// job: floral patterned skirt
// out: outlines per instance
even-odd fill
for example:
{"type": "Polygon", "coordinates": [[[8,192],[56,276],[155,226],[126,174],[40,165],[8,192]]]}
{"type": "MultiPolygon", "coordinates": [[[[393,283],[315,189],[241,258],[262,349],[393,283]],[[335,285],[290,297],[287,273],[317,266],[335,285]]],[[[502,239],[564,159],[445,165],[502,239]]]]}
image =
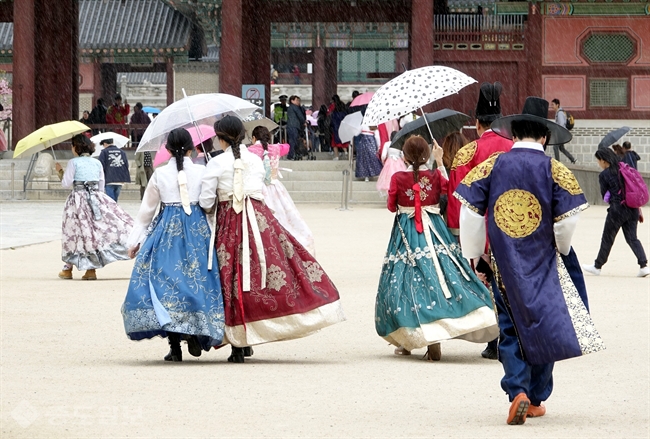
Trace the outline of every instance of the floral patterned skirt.
{"type": "Polygon", "coordinates": [[[263,253],[266,260],[266,287],[262,289],[262,268],[250,222],[247,230],[250,246],[250,291],[242,291],[241,280],[242,274],[242,213],[236,214],[230,201],[219,203],[217,217],[218,231],[215,245],[220,269],[224,300],[226,340],[235,346],[250,346],[269,342],[293,339],[308,335],[320,329],[345,320],[340,304],[338,291],[330,279],[313,257],[296,239],[283,228],[264,203],[256,200],[251,200],[263,247],[263,253]]]}
{"type": "Polygon", "coordinates": [[[133,219],[122,208],[103,192],[93,190],[92,199],[100,214],[100,219],[96,219],[91,203],[90,192],[83,190],[74,190],[68,197],[64,208],[62,226],[62,261],[75,266],[80,270],[99,269],[112,262],[129,259],[126,242],[133,226],[133,219]]]}
{"type": "Polygon", "coordinates": [[[490,292],[475,275],[468,262],[463,258],[458,244],[445,225],[440,215],[424,212],[438,232],[431,236],[434,248],[429,248],[424,233],[417,233],[413,219],[406,214],[397,214],[382,269],[376,300],[375,324],[377,333],[390,343],[410,350],[424,347],[435,342],[456,338],[477,342],[492,341],[499,333],[493,303],[490,292]],[[442,284],[444,282],[450,297],[446,297],[442,284]],[[440,267],[440,271],[435,268],[436,263],[440,267]]]}
{"type": "Polygon", "coordinates": [[[374,177],[380,175],[383,166],[381,161],[377,156],[378,148],[374,136],[361,134],[354,138],[354,145],[356,152],[355,178],[374,177]]]}
{"type": "Polygon", "coordinates": [[[295,238],[313,255],[315,255],[315,247],[314,238],[310,229],[301,216],[285,186],[278,180],[273,180],[272,184],[267,186],[265,185],[262,190],[264,197],[265,204],[272,210],[274,216],[285,229],[295,238]]]}
{"type": "Polygon", "coordinates": [[[125,329],[128,339],[137,340],[158,336],[166,337],[168,332],[198,336],[203,348],[207,350],[221,343],[224,335],[224,321],[223,302],[217,262],[213,260],[212,269],[208,270],[208,250],[210,243],[210,230],[204,213],[198,205],[191,205],[191,213],[188,217],[180,205],[165,205],[150,227],[150,231],[137,256],[122,311],[125,329]]]}

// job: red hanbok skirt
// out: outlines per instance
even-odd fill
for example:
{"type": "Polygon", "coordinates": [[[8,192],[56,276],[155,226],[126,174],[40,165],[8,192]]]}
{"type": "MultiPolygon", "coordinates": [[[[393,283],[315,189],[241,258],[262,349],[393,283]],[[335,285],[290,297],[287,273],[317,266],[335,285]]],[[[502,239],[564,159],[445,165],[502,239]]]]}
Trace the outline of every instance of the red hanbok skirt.
{"type": "Polygon", "coordinates": [[[261,288],[262,271],[256,244],[250,223],[248,229],[250,248],[250,291],[241,292],[242,254],[242,213],[236,214],[230,201],[219,203],[217,217],[216,255],[219,262],[225,313],[225,341],[239,347],[302,337],[328,326],[345,320],[340,304],[338,291],[322,268],[305,248],[281,226],[267,206],[261,201],[251,199],[261,237],[266,263],[266,288],[261,288]]]}

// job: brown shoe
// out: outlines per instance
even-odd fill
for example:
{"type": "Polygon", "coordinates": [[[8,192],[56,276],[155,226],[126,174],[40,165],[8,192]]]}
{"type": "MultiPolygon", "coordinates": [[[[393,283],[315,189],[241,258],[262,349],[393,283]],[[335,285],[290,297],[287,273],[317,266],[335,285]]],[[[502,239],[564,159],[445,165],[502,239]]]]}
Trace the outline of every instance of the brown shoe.
{"type": "Polygon", "coordinates": [[[97,280],[95,269],[90,269],[92,270],[86,270],[85,274],[82,277],[83,280],[97,280]]]}
{"type": "Polygon", "coordinates": [[[537,406],[530,404],[530,405],[527,412],[527,417],[540,417],[545,415],[546,411],[546,409],[543,403],[539,403],[541,404],[537,406]]]}
{"type": "Polygon", "coordinates": [[[63,269],[58,275],[59,278],[64,279],[73,279],[72,270],[67,270],[63,269]]]}
{"type": "Polygon", "coordinates": [[[430,361],[440,361],[441,359],[441,348],[440,343],[435,343],[433,344],[428,346],[427,349],[427,359],[430,361]]]}
{"type": "Polygon", "coordinates": [[[516,396],[511,404],[507,421],[508,425],[521,425],[525,423],[528,409],[530,405],[530,401],[525,393],[521,393],[516,396]]]}

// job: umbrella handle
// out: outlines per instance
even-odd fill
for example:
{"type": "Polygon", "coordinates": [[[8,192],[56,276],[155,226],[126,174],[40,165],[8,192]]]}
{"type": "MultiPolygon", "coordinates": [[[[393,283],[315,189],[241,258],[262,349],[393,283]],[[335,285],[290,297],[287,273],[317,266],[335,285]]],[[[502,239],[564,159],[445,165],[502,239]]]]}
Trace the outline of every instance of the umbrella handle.
{"type": "Polygon", "coordinates": [[[432,145],[435,140],[431,130],[430,126],[427,121],[426,118],[425,114],[423,111],[422,107],[420,107],[420,109],[422,116],[423,117],[431,138],[431,143],[432,145]]]}
{"type": "Polygon", "coordinates": [[[50,145],[50,149],[52,150],[53,157],[55,162],[59,162],[58,161],[56,157],[54,152],[53,145],[50,145]]]}
{"type": "MultiPolygon", "coordinates": [[[[203,145],[203,140],[202,134],[199,128],[198,123],[194,118],[188,103],[187,104],[188,112],[192,121],[193,124],[197,132],[198,137],[202,145],[203,145]]],[[[184,96],[184,98],[188,98],[184,88],[182,88],[182,92],[184,96]]],[[[209,154],[207,155],[206,156],[208,162],[210,159],[209,154]]]]}

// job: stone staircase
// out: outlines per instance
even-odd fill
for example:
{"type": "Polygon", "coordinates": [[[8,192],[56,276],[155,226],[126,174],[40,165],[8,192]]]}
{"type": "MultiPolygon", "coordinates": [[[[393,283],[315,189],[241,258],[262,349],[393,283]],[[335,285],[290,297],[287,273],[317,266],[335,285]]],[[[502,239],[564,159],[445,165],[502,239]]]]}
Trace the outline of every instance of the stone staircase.
{"type": "MultiPolygon", "coordinates": [[[[346,160],[332,161],[330,155],[318,153],[315,161],[295,161],[281,160],[280,167],[293,170],[291,171],[281,171],[283,183],[296,203],[319,203],[340,204],[342,196],[343,172],[349,166],[346,160]]],[[[30,159],[0,160],[0,200],[7,200],[12,199],[11,163],[14,163],[14,199],[41,200],[65,200],[69,194],[69,189],[63,189],[57,175],[53,173],[46,177],[32,177],[32,181],[27,186],[27,190],[23,192],[23,178],[27,171],[30,159]]],[[[350,204],[381,204],[385,203],[376,190],[374,181],[357,181],[352,177],[350,204]]],[[[134,184],[125,184],[122,189],[119,200],[140,200],[139,186],[134,184]]],[[[135,166],[132,155],[129,153],[130,169],[133,182],[135,175],[135,166]]],[[[61,166],[66,166],[68,160],[60,160],[61,166]]]]}

